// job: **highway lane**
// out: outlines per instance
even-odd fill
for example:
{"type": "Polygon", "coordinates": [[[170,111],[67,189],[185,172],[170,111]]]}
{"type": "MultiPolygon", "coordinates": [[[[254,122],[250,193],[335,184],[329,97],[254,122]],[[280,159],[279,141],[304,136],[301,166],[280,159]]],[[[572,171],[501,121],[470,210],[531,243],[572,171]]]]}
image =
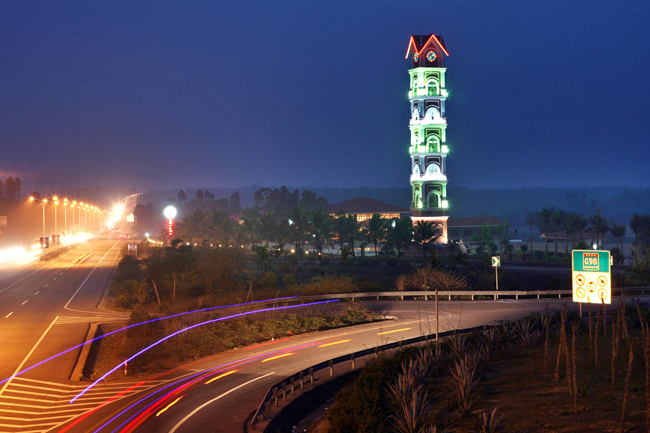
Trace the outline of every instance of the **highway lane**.
{"type": "MultiPolygon", "coordinates": [[[[83,342],[88,331],[90,322],[102,317],[107,321],[125,316],[96,309],[118,257],[120,242],[116,239],[96,238],[80,244],[51,261],[43,262],[37,261],[25,266],[6,265],[0,272],[0,376],[0,380],[10,377],[17,371],[27,368],[64,350],[83,342]],[[76,258],[91,253],[83,263],[72,263],[76,258]]],[[[28,372],[20,377],[0,384],[0,431],[23,431],[30,426],[42,424],[39,429],[48,426],[42,420],[35,424],[31,420],[36,417],[42,417],[42,407],[35,407],[32,413],[28,406],[39,406],[39,394],[51,394],[70,386],[69,378],[81,350],[75,350],[28,372]],[[45,393],[41,389],[52,388],[45,393]]]]}
{"type": "MultiPolygon", "coordinates": [[[[101,432],[124,431],[155,432],[241,432],[247,415],[253,412],[270,386],[295,372],[322,361],[358,350],[433,332],[435,328],[434,301],[382,301],[366,303],[373,309],[397,318],[389,321],[296,336],[281,340],[229,352],[186,366],[174,376],[165,376],[164,381],[144,392],[134,393],[118,402],[106,406],[71,427],[68,431],[97,431],[101,432]],[[130,405],[135,406],[120,413],[130,405]]],[[[440,301],[440,331],[477,326],[505,319],[515,320],[533,311],[544,311],[547,304],[553,309],[561,309],[566,300],[520,301],[503,300],[499,301],[440,301]]]]}

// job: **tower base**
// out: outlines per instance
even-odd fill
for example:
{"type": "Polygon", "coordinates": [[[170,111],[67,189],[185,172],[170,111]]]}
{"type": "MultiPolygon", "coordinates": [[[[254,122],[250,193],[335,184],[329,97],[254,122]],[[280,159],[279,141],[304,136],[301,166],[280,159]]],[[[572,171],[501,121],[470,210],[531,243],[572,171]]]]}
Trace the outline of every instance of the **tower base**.
{"type": "Polygon", "coordinates": [[[435,243],[443,244],[447,244],[448,240],[448,233],[447,224],[448,216],[411,216],[411,220],[414,225],[421,221],[426,222],[430,222],[434,224],[439,224],[442,232],[438,238],[435,243]]]}

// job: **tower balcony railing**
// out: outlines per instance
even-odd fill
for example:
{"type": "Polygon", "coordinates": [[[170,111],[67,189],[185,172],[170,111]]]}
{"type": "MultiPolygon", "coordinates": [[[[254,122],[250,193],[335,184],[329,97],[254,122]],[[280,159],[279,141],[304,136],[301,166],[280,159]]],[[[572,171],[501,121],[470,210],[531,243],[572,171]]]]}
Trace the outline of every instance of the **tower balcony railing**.
{"type": "Polygon", "coordinates": [[[410,179],[411,182],[418,181],[447,181],[447,177],[445,174],[439,173],[432,173],[428,174],[424,173],[426,174],[411,174],[410,179]]]}
{"type": "Polygon", "coordinates": [[[446,125],[447,123],[446,118],[442,117],[438,117],[440,118],[432,118],[410,119],[409,124],[410,125],[446,125]]]}
{"type": "Polygon", "coordinates": [[[408,98],[421,97],[428,97],[444,99],[448,96],[447,90],[443,89],[439,92],[434,91],[430,91],[425,88],[419,88],[415,90],[410,90],[408,93],[408,98]]]}

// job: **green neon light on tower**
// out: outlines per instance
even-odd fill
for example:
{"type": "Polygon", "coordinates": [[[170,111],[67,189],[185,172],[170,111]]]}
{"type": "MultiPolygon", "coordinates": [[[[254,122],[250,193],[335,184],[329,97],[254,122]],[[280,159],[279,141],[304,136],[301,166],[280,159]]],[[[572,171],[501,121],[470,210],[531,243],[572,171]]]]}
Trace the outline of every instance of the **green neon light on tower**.
{"type": "Polygon", "coordinates": [[[445,105],[448,94],[445,75],[447,69],[443,67],[443,57],[448,55],[442,36],[430,35],[412,35],[405,56],[412,62],[412,67],[409,71],[409,89],[408,96],[411,118],[409,124],[411,139],[408,147],[411,160],[411,179],[412,199],[411,210],[414,217],[446,218],[449,205],[447,194],[446,158],[449,152],[449,146],[446,142],[446,133],[447,123],[445,115],[445,105]]]}

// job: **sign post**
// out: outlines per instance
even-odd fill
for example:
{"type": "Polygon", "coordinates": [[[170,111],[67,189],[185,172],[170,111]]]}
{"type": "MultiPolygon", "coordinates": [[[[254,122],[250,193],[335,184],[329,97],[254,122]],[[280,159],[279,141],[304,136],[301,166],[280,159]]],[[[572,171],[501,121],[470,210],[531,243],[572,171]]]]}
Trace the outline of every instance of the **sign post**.
{"type": "Polygon", "coordinates": [[[609,251],[586,250],[572,250],[572,279],[573,301],[581,303],[598,303],[611,304],[611,257],[609,251]]]}
{"type": "Polygon", "coordinates": [[[492,256],[492,265],[495,269],[495,274],[496,288],[497,292],[499,290],[498,285],[498,268],[500,265],[500,256],[492,256]]]}

